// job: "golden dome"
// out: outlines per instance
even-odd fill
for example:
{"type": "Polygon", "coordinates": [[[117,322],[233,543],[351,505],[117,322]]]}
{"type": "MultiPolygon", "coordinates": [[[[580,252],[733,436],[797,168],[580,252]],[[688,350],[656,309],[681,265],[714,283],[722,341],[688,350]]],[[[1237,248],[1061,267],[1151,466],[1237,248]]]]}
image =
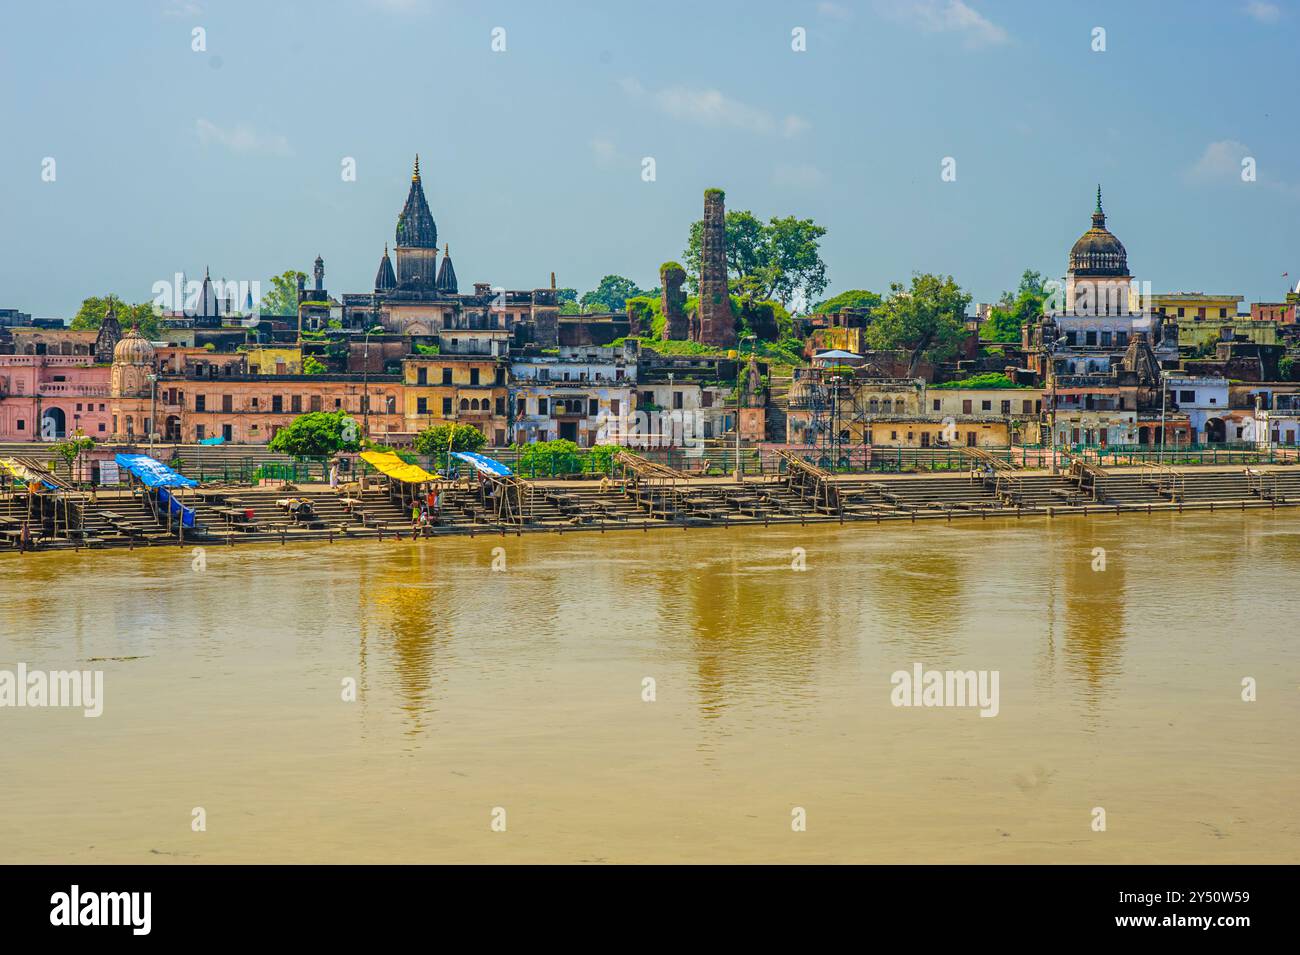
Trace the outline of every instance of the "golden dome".
{"type": "Polygon", "coordinates": [[[115,346],[113,354],[113,362],[136,365],[153,365],[156,357],[156,351],[152,344],[140,334],[138,327],[133,327],[115,346]]]}

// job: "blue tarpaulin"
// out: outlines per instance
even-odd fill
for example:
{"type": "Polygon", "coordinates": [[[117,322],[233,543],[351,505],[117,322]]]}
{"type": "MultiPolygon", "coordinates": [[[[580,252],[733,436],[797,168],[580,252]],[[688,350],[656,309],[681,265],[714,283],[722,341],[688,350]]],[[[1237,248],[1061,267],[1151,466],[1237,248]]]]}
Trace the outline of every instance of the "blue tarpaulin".
{"type": "Polygon", "coordinates": [[[115,454],[115,460],[119,466],[126,469],[149,488],[170,487],[197,487],[197,482],[181,475],[155,459],[146,455],[136,454],[115,454]]]}
{"type": "Polygon", "coordinates": [[[479,471],[501,477],[510,476],[512,472],[507,466],[495,460],[474,452],[453,452],[452,456],[468,463],[479,471]]]}
{"type": "Polygon", "coordinates": [[[204,439],[197,442],[201,445],[219,445],[224,444],[225,440],[224,436],[220,435],[219,435],[204,439]]]}
{"type": "Polygon", "coordinates": [[[194,509],[186,506],[165,489],[160,487],[158,490],[159,502],[174,514],[179,514],[181,526],[190,528],[194,527],[196,513],[194,509]]]}

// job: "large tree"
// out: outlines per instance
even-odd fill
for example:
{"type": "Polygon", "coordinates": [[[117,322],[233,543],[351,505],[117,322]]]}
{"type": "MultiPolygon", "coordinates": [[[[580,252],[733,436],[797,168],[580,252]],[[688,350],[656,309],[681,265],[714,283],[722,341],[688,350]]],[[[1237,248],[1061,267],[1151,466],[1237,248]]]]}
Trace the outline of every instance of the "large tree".
{"type": "Polygon", "coordinates": [[[891,284],[890,295],[875,312],[874,321],[865,329],[868,346],[875,349],[898,349],[910,352],[909,376],[915,376],[917,368],[923,357],[937,362],[951,358],[966,335],[964,320],[971,297],[958,286],[952,277],[923,273],[915,273],[909,287],[897,282],[891,284]]]}
{"type": "Polygon", "coordinates": [[[486,437],[480,430],[472,425],[447,423],[427,428],[416,435],[413,443],[417,452],[426,455],[433,455],[449,451],[478,452],[486,442],[486,437]]]}
{"type": "Polygon", "coordinates": [[[158,338],[159,321],[154,312],[153,303],[143,303],[131,305],[125,303],[114,294],[103,297],[93,297],[85,299],[71,322],[71,330],[98,330],[102,324],[111,302],[117,320],[123,329],[129,329],[134,326],[138,326],[143,336],[150,339],[158,338]]]}
{"type": "MultiPolygon", "coordinates": [[[[747,210],[732,210],[725,215],[726,260],[730,287],[734,293],[749,301],[777,300],[788,310],[796,300],[809,304],[822,294],[828,283],[825,264],[821,258],[819,244],[827,230],[810,219],[800,219],[793,216],[773,217],[765,224],[747,210]]],[[[688,245],[684,255],[690,288],[698,292],[703,220],[698,220],[690,226],[688,245]]]]}
{"type": "Polygon", "coordinates": [[[880,295],[868,290],[855,289],[846,291],[819,303],[814,307],[813,311],[820,314],[834,314],[847,309],[864,309],[870,311],[876,309],[883,301],[880,295]]]}
{"type": "Polygon", "coordinates": [[[329,455],[339,451],[359,451],[360,428],[354,418],[342,411],[330,412],[313,412],[301,415],[276,433],[268,444],[269,450],[301,457],[329,455]]]}
{"type": "Polygon", "coordinates": [[[631,280],[619,275],[606,275],[601,281],[596,289],[585,293],[579,301],[584,312],[598,311],[623,312],[628,298],[652,294],[651,290],[642,290],[631,280]]]}
{"type": "Polygon", "coordinates": [[[1021,330],[1025,323],[1035,321],[1041,314],[1049,294],[1044,286],[1042,275],[1036,271],[1027,269],[1023,273],[1016,293],[1004,292],[1001,301],[990,310],[983,338],[994,342],[1013,343],[1021,341],[1021,330]]]}
{"type": "Polygon", "coordinates": [[[288,270],[270,279],[271,290],[262,295],[259,304],[259,311],[265,315],[296,315],[298,310],[297,292],[299,279],[306,280],[307,274],[294,270],[288,270]]]}

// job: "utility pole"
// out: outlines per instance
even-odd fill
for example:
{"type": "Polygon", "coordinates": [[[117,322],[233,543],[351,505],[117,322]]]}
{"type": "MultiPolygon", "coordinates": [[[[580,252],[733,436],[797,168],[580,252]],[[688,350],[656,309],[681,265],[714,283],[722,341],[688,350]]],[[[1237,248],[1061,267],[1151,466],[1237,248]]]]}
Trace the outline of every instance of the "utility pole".
{"type": "Polygon", "coordinates": [[[741,379],[744,371],[740,367],[743,363],[743,349],[745,341],[755,340],[756,336],[752,335],[745,335],[741,342],[741,349],[739,356],[736,386],[736,407],[735,428],[736,434],[735,457],[735,480],[739,483],[743,483],[741,459],[741,431],[740,427],[741,393],[741,379]]]}

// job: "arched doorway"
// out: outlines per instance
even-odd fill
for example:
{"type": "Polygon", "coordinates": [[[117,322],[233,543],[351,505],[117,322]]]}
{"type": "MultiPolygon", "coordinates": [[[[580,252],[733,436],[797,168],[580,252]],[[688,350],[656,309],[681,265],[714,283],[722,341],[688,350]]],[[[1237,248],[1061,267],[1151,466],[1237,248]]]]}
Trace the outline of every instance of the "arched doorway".
{"type": "Polygon", "coordinates": [[[1205,427],[1206,439],[1207,443],[1222,443],[1226,441],[1226,422],[1221,418],[1211,418],[1206,421],[1205,427]]]}
{"type": "Polygon", "coordinates": [[[52,406],[45,409],[42,415],[40,432],[42,440],[56,440],[64,438],[66,433],[66,415],[62,408],[52,406]]]}
{"type": "Polygon", "coordinates": [[[181,439],[181,426],[179,416],[172,415],[167,417],[165,424],[165,431],[164,440],[171,442],[179,442],[181,439]]]}
{"type": "Polygon", "coordinates": [[[1140,427],[1138,435],[1140,445],[1147,445],[1151,443],[1151,431],[1146,427],[1140,427]]]}

